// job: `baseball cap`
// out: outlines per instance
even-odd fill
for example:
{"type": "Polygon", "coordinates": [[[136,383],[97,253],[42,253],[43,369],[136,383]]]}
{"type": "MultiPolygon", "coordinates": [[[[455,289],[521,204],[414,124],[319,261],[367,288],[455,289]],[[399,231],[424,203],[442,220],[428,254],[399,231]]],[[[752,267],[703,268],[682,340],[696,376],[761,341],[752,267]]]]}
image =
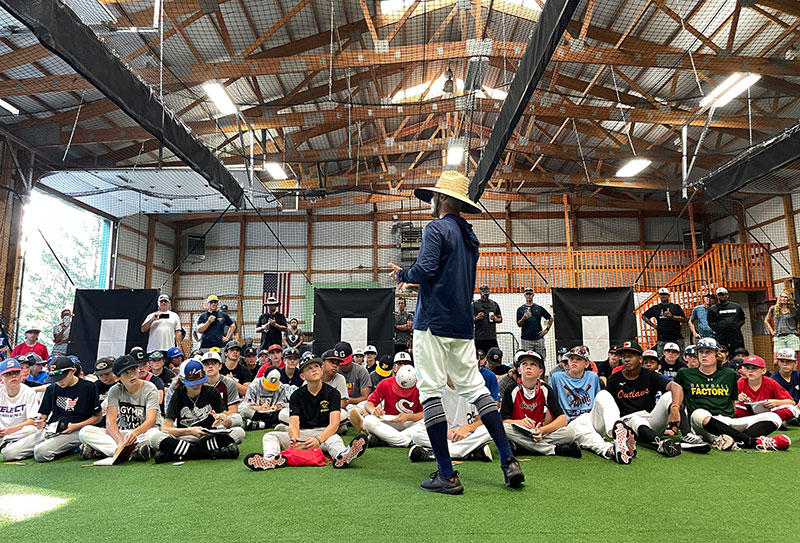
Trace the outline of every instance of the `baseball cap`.
{"type": "MultiPolygon", "coordinates": [[[[637,341],[626,341],[617,347],[616,352],[621,355],[624,352],[634,352],[641,355],[643,350],[637,341]]],[[[669,342],[665,348],[665,349],[670,345],[674,345],[676,350],[679,350],[674,343],[669,344],[669,342]]]]}
{"type": "Polygon", "coordinates": [[[479,292],[483,293],[484,292],[489,292],[489,288],[488,285],[483,285],[479,287],[479,292]]]}
{"type": "Polygon", "coordinates": [[[292,357],[296,358],[300,358],[300,353],[298,349],[293,347],[288,347],[284,353],[284,358],[288,358],[292,357]]]}
{"type": "Polygon", "coordinates": [[[619,345],[615,344],[613,345],[611,345],[608,350],[608,353],[616,353],[616,352],[619,347],[619,345]]]}
{"type": "Polygon", "coordinates": [[[741,354],[745,356],[746,357],[750,355],[749,351],[746,348],[740,347],[736,349],[735,348],[734,353],[733,353],[735,357],[736,355],[741,354]]]}
{"type": "Polygon", "coordinates": [[[695,355],[697,354],[697,350],[696,345],[689,345],[685,348],[684,353],[684,355],[695,355]]]}
{"type": "MultiPolygon", "coordinates": [[[[20,355],[16,357],[16,360],[21,364],[25,364],[23,365],[29,366],[31,365],[27,355],[20,355]]],[[[50,363],[54,365],[55,359],[50,362],[50,363]]]]}
{"type": "Polygon", "coordinates": [[[128,355],[122,355],[114,360],[112,368],[114,374],[118,377],[122,375],[126,370],[133,368],[138,368],[139,362],[135,360],[132,356],[128,355]]]}
{"type": "Polygon", "coordinates": [[[307,351],[301,354],[301,361],[303,361],[314,357],[313,353],[311,351],[307,351]]]}
{"type": "Polygon", "coordinates": [[[702,348],[712,349],[718,351],[720,346],[714,338],[702,338],[697,341],[696,347],[698,350],[702,348]]]}
{"type": "Polygon", "coordinates": [[[778,350],[776,358],[778,359],[791,360],[796,361],[796,353],[793,349],[789,348],[783,348],[778,350]]]}
{"type": "Polygon", "coordinates": [[[258,352],[258,351],[255,346],[250,345],[245,348],[243,352],[244,356],[256,356],[258,352]]]}
{"type": "Polygon", "coordinates": [[[477,350],[477,358],[479,359],[484,358],[486,357],[486,353],[482,350],[477,350]]]}
{"type": "Polygon", "coordinates": [[[182,351],[177,347],[172,347],[167,351],[166,356],[168,358],[175,358],[183,355],[182,351]]]}
{"type": "Polygon", "coordinates": [[[276,369],[273,369],[266,374],[262,379],[262,384],[266,390],[271,391],[275,391],[279,388],[280,384],[280,371],[276,369]]]}
{"type": "Polygon", "coordinates": [[[377,374],[383,377],[387,377],[391,375],[393,365],[393,361],[391,356],[387,354],[382,356],[378,362],[376,366],[375,370],[377,374]]]}
{"type": "Polygon", "coordinates": [[[565,355],[568,353],[568,349],[564,347],[558,349],[557,354],[558,355],[564,356],[565,355]]]}
{"type": "Polygon", "coordinates": [[[263,348],[259,350],[258,355],[260,356],[262,355],[269,354],[269,351],[265,348],[263,348]]]}
{"type": "Polygon", "coordinates": [[[231,340],[225,345],[225,349],[226,353],[229,350],[233,349],[237,349],[241,350],[241,345],[239,341],[235,340],[231,340]]]}
{"type": "Polygon", "coordinates": [[[31,353],[27,353],[26,357],[28,361],[31,365],[40,364],[44,364],[44,362],[41,356],[36,353],[30,352],[31,353]]]}
{"type": "Polygon", "coordinates": [[[745,366],[749,365],[754,366],[761,368],[765,368],[766,366],[765,361],[760,356],[756,355],[747,356],[742,362],[742,365],[745,366]]]}
{"type": "Polygon", "coordinates": [[[371,345],[367,345],[364,351],[365,354],[370,353],[372,353],[377,354],[378,352],[375,346],[371,345]]]}
{"type": "Polygon", "coordinates": [[[531,287],[526,287],[523,292],[525,294],[533,294],[534,292],[533,288],[531,287]]]}
{"type": "Polygon", "coordinates": [[[544,367],[544,363],[540,354],[534,351],[531,350],[527,351],[519,351],[515,354],[514,361],[514,367],[519,368],[523,360],[530,359],[538,365],[543,369],[544,367]]]}
{"type": "Polygon", "coordinates": [[[664,350],[672,350],[676,351],[680,353],[680,349],[678,345],[673,342],[669,342],[664,345],[663,351],[664,350]]]}
{"type": "Polygon", "coordinates": [[[333,357],[340,359],[342,363],[347,364],[352,361],[352,348],[349,342],[339,342],[334,346],[333,353],[333,357]]]}
{"type": "Polygon", "coordinates": [[[115,360],[114,357],[104,357],[97,360],[95,364],[94,371],[95,375],[101,375],[106,374],[112,372],[112,366],[115,360]]]}
{"type": "Polygon", "coordinates": [[[170,300],[169,296],[165,295],[166,294],[162,294],[158,297],[158,301],[165,301],[169,302],[170,300]]]}
{"type": "Polygon", "coordinates": [[[304,369],[313,364],[316,364],[321,366],[323,362],[323,358],[317,358],[313,356],[302,360],[299,365],[299,369],[301,372],[305,370],[304,369]]]}
{"type": "Polygon", "coordinates": [[[283,352],[283,350],[281,346],[282,345],[274,344],[270,346],[269,346],[267,350],[268,352],[279,351],[283,352]]]}
{"type": "Polygon", "coordinates": [[[353,355],[364,355],[364,350],[360,348],[357,348],[353,350],[353,355]]]}
{"type": "Polygon", "coordinates": [[[670,293],[669,289],[665,287],[662,287],[658,290],[658,294],[670,294],[670,293]]]}
{"type": "Polygon", "coordinates": [[[195,360],[190,360],[181,365],[180,376],[186,387],[201,385],[208,382],[208,378],[203,367],[202,363],[195,360]]]}
{"type": "Polygon", "coordinates": [[[75,366],[72,360],[65,356],[60,356],[55,359],[49,374],[45,380],[45,383],[54,383],[60,381],[70,375],[70,370],[75,371],[75,366]]]}
{"type": "Polygon", "coordinates": [[[164,355],[162,351],[156,350],[158,351],[154,351],[148,356],[151,360],[155,359],[156,360],[165,358],[164,357],[164,355]]]}
{"type": "Polygon", "coordinates": [[[643,351],[642,356],[644,358],[653,358],[658,359],[658,356],[657,351],[650,349],[643,351]]]}
{"type": "Polygon", "coordinates": [[[281,305],[275,296],[271,296],[269,297],[268,297],[265,303],[265,305],[281,305]]]}
{"type": "Polygon", "coordinates": [[[589,349],[584,345],[580,345],[572,348],[567,354],[567,356],[577,356],[584,359],[588,362],[590,353],[589,349]]]}
{"type": "Polygon", "coordinates": [[[219,353],[215,351],[209,351],[202,355],[202,356],[200,360],[201,362],[205,362],[207,360],[214,360],[221,363],[221,357],[219,353]]]}
{"type": "Polygon", "coordinates": [[[207,302],[209,302],[209,303],[214,301],[218,302],[219,300],[218,296],[214,295],[210,295],[209,297],[208,295],[207,302]]]}
{"type": "Polygon", "coordinates": [[[723,287],[720,287],[716,289],[716,293],[717,295],[724,294],[728,294],[728,290],[727,289],[723,287]]]}
{"type": "Polygon", "coordinates": [[[37,332],[41,332],[41,326],[35,324],[31,324],[25,329],[25,333],[34,331],[37,332]]]}
{"type": "Polygon", "coordinates": [[[222,306],[221,304],[220,310],[224,312],[228,312],[229,311],[229,307],[225,304],[223,304],[222,306]]]}
{"type": "Polygon", "coordinates": [[[490,364],[495,365],[502,365],[503,353],[498,347],[491,347],[488,351],[486,355],[487,360],[490,364]]]}
{"type": "Polygon", "coordinates": [[[340,360],[333,355],[333,349],[328,349],[322,353],[321,358],[323,360],[334,359],[338,361],[340,360]]]}
{"type": "Polygon", "coordinates": [[[413,362],[411,356],[408,352],[404,351],[400,351],[396,353],[393,360],[395,364],[412,364],[413,362]]]}
{"type": "Polygon", "coordinates": [[[147,356],[145,351],[140,346],[134,346],[128,354],[140,363],[141,363],[147,360],[147,356]]]}
{"type": "Polygon", "coordinates": [[[716,294],[713,292],[706,292],[703,297],[706,298],[716,298],[716,294]]]}
{"type": "Polygon", "coordinates": [[[14,371],[21,371],[21,367],[20,362],[13,358],[8,359],[4,360],[0,363],[0,375],[14,371]]]}

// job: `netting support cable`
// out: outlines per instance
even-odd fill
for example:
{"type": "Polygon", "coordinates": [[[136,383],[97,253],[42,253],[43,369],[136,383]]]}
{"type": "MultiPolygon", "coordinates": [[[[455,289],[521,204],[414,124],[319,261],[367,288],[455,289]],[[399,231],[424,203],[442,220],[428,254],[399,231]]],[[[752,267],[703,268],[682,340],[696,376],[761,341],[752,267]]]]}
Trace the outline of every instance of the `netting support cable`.
{"type": "Polygon", "coordinates": [[[62,159],[63,163],[66,159],[71,146],[76,129],[82,107],[84,101],[85,89],[81,94],[81,98],[77,110],[75,118],[68,142],[66,147],[62,159]]]}
{"type": "Polygon", "coordinates": [[[627,122],[625,114],[625,109],[621,104],[619,92],[614,69],[613,65],[609,65],[615,90],[618,106],[620,110],[628,139],[634,158],[636,154],[630,131],[630,124],[627,122]]]}
{"type": "MultiPolygon", "coordinates": [[[[791,272],[783,263],[781,263],[765,244],[760,241],[741,219],[738,214],[733,212],[733,205],[730,209],[726,209],[730,215],[734,217],[738,225],[742,227],[770,257],[774,261],[778,264],[789,277],[793,276],[791,272]]],[[[759,228],[767,239],[769,243],[777,247],[775,243],[764,230],[763,228],[759,228]]],[[[743,213],[746,214],[755,221],[752,216],[742,204],[743,213]]],[[[720,204],[724,207],[726,207],[724,203],[720,199],[720,204]]],[[[741,239],[739,243],[744,243],[741,239]]]]}
{"type": "Polygon", "coordinates": [[[702,132],[697,142],[694,154],[687,170],[687,181],[689,175],[690,175],[705,138],[708,132],[709,128],[715,109],[716,108],[712,105],[708,112],[707,118],[702,132]]]}
{"type": "Polygon", "coordinates": [[[591,180],[586,164],[585,157],[583,152],[580,138],[577,131],[576,126],[575,120],[573,117],[572,120],[573,129],[578,145],[579,152],[585,175],[587,180],[587,184],[591,184],[591,180]]]}
{"type": "Polygon", "coordinates": [[[42,238],[61,269],[64,273],[72,286],[76,288],[76,286],[66,268],[62,262],[41,230],[37,226],[37,230],[42,238]]]}

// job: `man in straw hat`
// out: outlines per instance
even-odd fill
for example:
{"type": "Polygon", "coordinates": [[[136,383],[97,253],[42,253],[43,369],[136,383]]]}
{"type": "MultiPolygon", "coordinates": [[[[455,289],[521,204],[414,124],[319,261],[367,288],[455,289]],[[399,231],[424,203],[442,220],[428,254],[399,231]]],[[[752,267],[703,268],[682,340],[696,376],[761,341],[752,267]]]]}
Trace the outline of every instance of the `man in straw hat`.
{"type": "Polygon", "coordinates": [[[435,218],[425,228],[417,261],[411,269],[405,270],[391,263],[391,275],[404,287],[406,283],[418,284],[419,293],[413,333],[414,354],[426,429],[438,466],[438,471],[420,485],[423,490],[448,494],[461,494],[463,487],[452,465],[447,442],[448,426],[441,397],[449,375],[457,392],[476,407],[479,416],[495,442],[499,452],[506,486],[518,487],[525,481],[519,463],[513,456],[496,403],[492,398],[478,370],[476,351],[473,341],[472,299],[475,286],[479,242],[469,223],[459,213],[481,213],[468,196],[469,179],[455,171],[446,171],[438,180],[434,188],[415,190],[415,196],[431,205],[431,215],[435,218]]]}

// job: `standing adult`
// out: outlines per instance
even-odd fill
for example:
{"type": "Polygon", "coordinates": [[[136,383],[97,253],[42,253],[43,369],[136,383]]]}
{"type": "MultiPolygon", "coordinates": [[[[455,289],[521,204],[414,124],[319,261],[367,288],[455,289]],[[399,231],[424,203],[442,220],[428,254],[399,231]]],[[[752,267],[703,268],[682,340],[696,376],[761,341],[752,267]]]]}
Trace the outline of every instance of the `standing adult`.
{"type": "Polygon", "coordinates": [[[651,307],[643,313],[643,321],[650,326],[656,328],[657,336],[657,353],[660,358],[663,354],[663,349],[665,344],[671,342],[678,344],[682,351],[684,343],[681,331],[681,324],[687,320],[681,307],[677,304],[670,302],[670,291],[665,286],[658,290],[659,303],[651,307]]]}
{"type": "Polygon", "coordinates": [[[72,316],[70,309],[63,309],[60,315],[61,320],[53,329],[53,337],[54,345],[52,350],[52,354],[66,354],[68,342],[70,337],[72,316]]]}
{"type": "Polygon", "coordinates": [[[764,321],[767,329],[773,337],[773,347],[775,354],[782,349],[790,349],[794,351],[800,350],[800,339],[797,337],[800,330],[795,302],[791,293],[785,290],[779,294],[776,304],[770,308],[764,321]]]}
{"type": "Polygon", "coordinates": [[[486,352],[492,347],[498,347],[496,328],[496,323],[501,323],[503,319],[501,314],[499,305],[494,301],[489,298],[490,291],[488,285],[484,285],[479,288],[480,298],[472,303],[475,340],[476,349],[486,352]]]}
{"type": "Polygon", "coordinates": [[[553,322],[553,318],[545,308],[533,302],[534,291],[531,287],[527,287],[524,291],[525,303],[517,309],[517,324],[521,329],[521,350],[526,351],[532,350],[538,353],[541,357],[543,362],[546,362],[546,347],[544,338],[552,326],[553,322]],[[544,330],[541,324],[543,318],[547,321],[544,330]]]}
{"type": "Polygon", "coordinates": [[[304,334],[303,330],[299,328],[299,321],[295,317],[289,320],[289,328],[285,331],[283,343],[286,348],[294,348],[299,351],[304,343],[304,334]]]}
{"type": "MultiPolygon", "coordinates": [[[[426,429],[439,469],[421,485],[422,490],[450,494],[463,494],[463,487],[453,466],[448,446],[448,425],[442,400],[442,392],[450,378],[457,393],[476,408],[478,415],[494,440],[499,453],[506,486],[515,488],[521,486],[525,478],[518,462],[513,456],[496,403],[492,398],[479,372],[473,340],[478,315],[470,320],[470,304],[474,289],[479,248],[479,242],[469,223],[460,216],[460,212],[481,213],[468,196],[469,179],[455,171],[443,172],[433,189],[415,189],[415,196],[431,205],[431,214],[435,219],[425,227],[417,261],[411,269],[405,270],[391,263],[391,275],[399,281],[401,290],[407,283],[418,284],[419,293],[413,333],[414,354],[426,429]]],[[[488,287],[478,305],[488,310],[488,287]]]]}
{"type": "Polygon", "coordinates": [[[728,351],[732,353],[735,349],[745,347],[744,340],[741,329],[746,319],[742,306],[737,303],[729,301],[729,292],[723,287],[719,287],[716,291],[718,302],[708,310],[708,321],[709,325],[715,333],[715,337],[720,346],[727,347],[728,351]]]}
{"type": "Polygon", "coordinates": [[[207,300],[208,309],[198,317],[197,324],[197,332],[203,335],[200,340],[200,349],[207,350],[213,347],[222,349],[230,339],[230,335],[235,331],[235,326],[232,319],[224,312],[218,309],[219,305],[219,298],[215,295],[210,295],[207,300]],[[227,336],[223,336],[226,325],[230,327],[227,336]]]}
{"type": "Polygon", "coordinates": [[[717,300],[716,296],[713,292],[709,292],[704,295],[702,304],[694,307],[689,319],[689,327],[695,339],[695,341],[706,337],[714,337],[714,332],[708,324],[707,315],[708,309],[715,304],[717,300]]]}
{"type": "Polygon", "coordinates": [[[262,307],[266,311],[257,319],[256,333],[261,333],[261,350],[275,344],[282,345],[283,341],[283,333],[287,331],[287,321],[285,316],[278,311],[279,306],[279,302],[276,297],[270,296],[262,307]]]}
{"type": "Polygon", "coordinates": [[[170,310],[170,299],[166,294],[161,294],[158,298],[157,302],[158,310],[152,313],[146,318],[141,327],[141,331],[149,333],[148,339],[147,352],[152,353],[156,351],[161,351],[165,353],[171,348],[180,345],[180,337],[181,323],[178,315],[174,312],[170,310]]]}
{"type": "Polygon", "coordinates": [[[414,316],[413,312],[408,312],[406,308],[406,302],[405,298],[401,297],[397,299],[397,311],[394,315],[394,352],[395,354],[401,351],[405,351],[408,341],[412,339],[411,334],[413,330],[413,322],[414,316]]]}
{"type": "Polygon", "coordinates": [[[49,357],[47,347],[38,341],[41,330],[40,326],[32,325],[25,330],[24,334],[25,338],[23,342],[15,346],[10,356],[15,357],[32,353],[38,354],[43,360],[47,360],[49,357]]]}

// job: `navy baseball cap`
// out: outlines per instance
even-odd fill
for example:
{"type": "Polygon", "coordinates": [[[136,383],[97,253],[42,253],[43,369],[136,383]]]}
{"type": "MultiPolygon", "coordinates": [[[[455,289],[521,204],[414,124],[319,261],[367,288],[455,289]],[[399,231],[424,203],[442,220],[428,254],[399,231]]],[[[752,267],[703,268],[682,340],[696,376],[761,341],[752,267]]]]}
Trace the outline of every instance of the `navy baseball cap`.
{"type": "Polygon", "coordinates": [[[13,358],[9,358],[11,359],[3,360],[0,364],[0,375],[14,371],[21,371],[21,366],[19,362],[13,358]]]}
{"type": "Polygon", "coordinates": [[[176,358],[183,355],[182,351],[177,347],[172,347],[166,352],[166,357],[170,359],[175,358],[176,358]]]}
{"type": "Polygon", "coordinates": [[[284,352],[284,358],[289,358],[291,357],[300,358],[300,354],[299,350],[293,347],[288,347],[284,352]]]}
{"type": "Polygon", "coordinates": [[[55,359],[49,374],[45,380],[45,383],[54,383],[60,381],[69,375],[70,369],[74,372],[76,368],[73,361],[69,358],[65,356],[60,356],[55,359]]]}
{"type": "Polygon", "coordinates": [[[126,370],[133,368],[138,368],[139,362],[129,355],[122,355],[114,360],[113,365],[113,373],[118,377],[122,375],[126,370]]]}
{"type": "Polygon", "coordinates": [[[245,357],[250,356],[255,356],[259,353],[258,352],[257,348],[252,345],[248,346],[244,349],[243,354],[245,357]]]}
{"type": "Polygon", "coordinates": [[[334,346],[332,358],[337,358],[343,362],[341,363],[347,364],[352,361],[352,349],[351,345],[347,342],[339,342],[334,346]]]}

